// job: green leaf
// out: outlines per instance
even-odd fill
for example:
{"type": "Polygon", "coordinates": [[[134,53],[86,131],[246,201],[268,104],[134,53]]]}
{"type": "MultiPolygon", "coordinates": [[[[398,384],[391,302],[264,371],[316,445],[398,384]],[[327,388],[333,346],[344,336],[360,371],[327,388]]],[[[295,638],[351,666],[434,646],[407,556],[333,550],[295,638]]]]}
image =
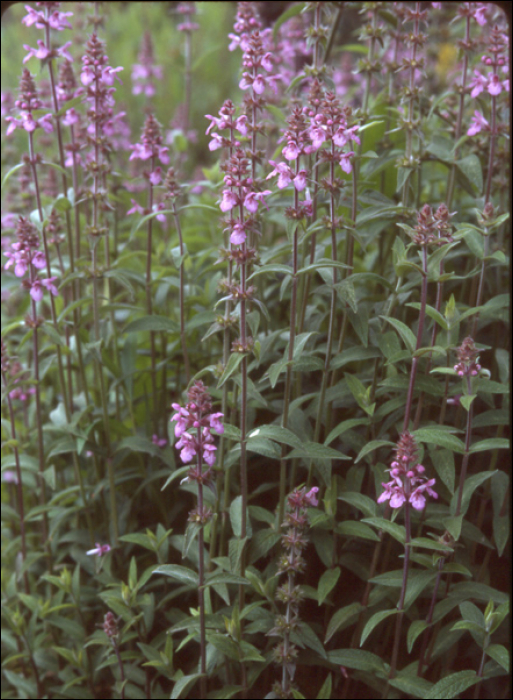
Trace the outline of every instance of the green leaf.
{"type": "Polygon", "coordinates": [[[410,351],[413,354],[415,350],[417,340],[414,334],[408,326],[402,322],[397,319],[393,318],[389,316],[385,316],[381,315],[380,317],[392,325],[396,329],[399,334],[405,345],[410,351]]]}
{"type": "Polygon", "coordinates": [[[444,447],[462,454],[465,452],[465,446],[462,440],[447,432],[436,427],[425,427],[412,432],[415,439],[419,442],[423,442],[429,444],[434,444],[440,447],[444,447]]]}
{"type": "Polygon", "coordinates": [[[407,586],[404,604],[404,610],[408,609],[422,592],[437,576],[436,572],[430,571],[409,571],[407,586]]]}
{"type": "Polygon", "coordinates": [[[160,450],[152,441],[145,437],[138,435],[128,436],[122,439],[118,444],[116,448],[116,453],[124,449],[128,449],[132,452],[141,452],[149,454],[153,456],[157,456],[160,454],[160,450]]]}
{"type": "Polygon", "coordinates": [[[376,529],[381,530],[389,534],[395,539],[402,544],[404,544],[406,535],[405,532],[405,527],[381,517],[363,518],[361,522],[367,523],[375,527],[376,529]]]}
{"type": "MultiPolygon", "coordinates": [[[[509,449],[510,445],[510,441],[505,438],[488,438],[472,444],[470,447],[469,452],[472,453],[490,450],[499,449],[509,449]]],[[[464,397],[460,398],[460,404],[461,402],[464,397]]]]}
{"type": "Polygon", "coordinates": [[[360,602],[354,602],[336,611],[328,624],[325,641],[326,645],[336,632],[352,623],[354,618],[364,609],[360,602]]]}
{"type": "Polygon", "coordinates": [[[371,617],[367,622],[362,632],[360,642],[360,647],[364,644],[367,638],[371,633],[377,625],[385,619],[397,613],[397,609],[392,610],[388,610],[375,613],[371,617]]]}
{"type": "MultiPolygon", "coordinates": [[[[460,514],[465,515],[467,511],[472,496],[475,490],[485,481],[497,473],[497,469],[493,471],[483,472],[467,477],[464,485],[461,503],[460,514]]],[[[451,513],[453,514],[456,508],[458,493],[455,493],[451,500],[451,513]]]]}
{"type": "Polygon", "coordinates": [[[176,332],[178,329],[178,324],[173,320],[166,316],[154,315],[153,315],[140,318],[133,321],[128,324],[123,331],[123,333],[143,332],[147,331],[162,332],[176,332]]]}
{"type": "Polygon", "coordinates": [[[455,162],[456,166],[465,179],[475,187],[478,195],[483,191],[483,176],[481,163],[479,157],[475,154],[471,154],[455,162]]]}
{"type": "Polygon", "coordinates": [[[373,517],[376,515],[377,505],[375,500],[363,494],[356,492],[344,492],[338,496],[338,499],[350,504],[361,511],[366,517],[373,517]]]}
{"type": "Polygon", "coordinates": [[[1,186],[2,190],[12,176],[14,174],[20,169],[24,167],[24,163],[19,163],[8,170],[3,179],[1,186]]]}
{"type": "Polygon", "coordinates": [[[420,677],[414,675],[400,674],[393,679],[389,680],[389,684],[406,694],[406,695],[421,698],[426,698],[426,693],[431,690],[433,684],[430,682],[420,677]]]}
{"type": "Polygon", "coordinates": [[[425,620],[414,620],[410,626],[408,631],[407,640],[407,645],[408,653],[411,654],[414,644],[419,635],[428,627],[428,625],[425,620]]]}
{"type": "Polygon", "coordinates": [[[386,446],[391,447],[395,447],[395,443],[393,443],[387,440],[374,440],[369,442],[362,448],[355,461],[357,463],[365,456],[371,452],[381,447],[386,446]]]}
{"type": "Polygon", "coordinates": [[[205,586],[207,587],[222,584],[250,585],[250,582],[244,578],[236,574],[222,571],[216,571],[218,572],[213,572],[207,575],[205,579],[205,586]]]}
{"type": "Polygon", "coordinates": [[[182,583],[183,584],[198,588],[199,584],[199,578],[196,572],[184,566],[178,565],[162,565],[153,571],[154,574],[162,574],[170,577],[182,583]]]}
{"type": "Polygon", "coordinates": [[[508,650],[502,645],[498,644],[492,644],[485,649],[486,654],[493,658],[508,674],[510,670],[509,654],[508,650]]]}
{"type": "Polygon", "coordinates": [[[320,578],[318,586],[318,605],[320,606],[335,586],[340,576],[341,571],[340,567],[335,567],[335,568],[326,570],[320,578]]]}
{"type": "Polygon", "coordinates": [[[281,264],[275,263],[270,263],[257,268],[247,279],[248,282],[255,277],[264,274],[269,273],[273,273],[285,275],[293,275],[293,269],[289,266],[281,264]]]}
{"type": "Polygon", "coordinates": [[[300,449],[302,448],[302,443],[301,439],[288,429],[275,425],[263,425],[251,431],[248,436],[250,438],[257,437],[257,436],[271,439],[281,444],[285,444],[300,449]]]}
{"type": "Polygon", "coordinates": [[[329,445],[334,439],[338,437],[345,432],[355,427],[362,425],[368,425],[369,420],[365,418],[359,418],[357,419],[350,419],[343,421],[331,431],[325,441],[324,445],[329,445]]]}
{"type": "Polygon", "coordinates": [[[175,684],[172,690],[171,695],[171,700],[175,700],[183,696],[184,698],[187,693],[197,681],[201,678],[202,674],[197,673],[181,677],[175,684]]]}
{"type": "MultiPolygon", "coordinates": [[[[232,500],[230,507],[230,520],[234,534],[238,538],[240,538],[242,534],[242,496],[239,495],[232,500]]],[[[252,531],[250,519],[246,508],[246,536],[251,538],[252,531]]]]}
{"type": "Polygon", "coordinates": [[[358,537],[374,541],[379,541],[379,536],[368,526],[362,522],[349,520],[338,524],[336,527],[336,533],[349,537],[358,537]]]}
{"type": "Polygon", "coordinates": [[[329,662],[337,665],[373,673],[379,672],[383,673],[385,669],[382,661],[377,655],[367,651],[359,649],[340,649],[327,652],[329,662]]]}
{"type": "Polygon", "coordinates": [[[270,384],[273,389],[275,387],[278,380],[279,375],[284,371],[287,365],[287,358],[283,358],[276,362],[271,365],[268,372],[270,384]]]}
{"type": "Polygon", "coordinates": [[[461,693],[482,680],[476,674],[475,670],[465,670],[450,675],[437,682],[425,696],[425,700],[449,700],[456,697],[461,693]]]}
{"type": "Polygon", "coordinates": [[[324,682],[316,697],[319,700],[330,700],[332,691],[332,676],[330,672],[324,682]]]}
{"type": "Polygon", "coordinates": [[[297,457],[308,459],[350,459],[350,457],[332,448],[326,446],[322,444],[309,441],[302,443],[301,448],[293,449],[286,457],[286,459],[293,459],[297,457]]]}
{"type": "Polygon", "coordinates": [[[436,551],[446,551],[452,549],[447,545],[439,542],[426,537],[419,537],[413,538],[410,542],[410,547],[416,547],[430,549],[436,551]]]}
{"type": "Polygon", "coordinates": [[[451,493],[452,495],[454,493],[455,483],[455,465],[454,454],[451,450],[443,448],[444,449],[430,449],[429,453],[433,464],[439,477],[451,493]]]}
{"type": "Polygon", "coordinates": [[[217,388],[220,388],[230,377],[237,369],[245,355],[244,353],[237,353],[239,352],[231,354],[225,367],[223,373],[218,382],[217,388]]]}

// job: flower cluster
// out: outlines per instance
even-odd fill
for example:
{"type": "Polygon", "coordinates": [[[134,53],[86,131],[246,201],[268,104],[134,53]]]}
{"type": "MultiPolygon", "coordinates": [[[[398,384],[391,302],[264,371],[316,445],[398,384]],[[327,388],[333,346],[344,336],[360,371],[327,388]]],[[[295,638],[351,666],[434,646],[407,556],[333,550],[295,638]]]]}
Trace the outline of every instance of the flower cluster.
{"type": "Polygon", "coordinates": [[[209,144],[209,150],[213,151],[223,147],[231,148],[240,146],[240,143],[234,139],[234,130],[238,131],[241,135],[246,136],[248,132],[246,115],[241,115],[234,119],[236,110],[231,100],[226,100],[218,113],[219,117],[205,114],[205,118],[210,119],[211,122],[205,133],[208,135],[213,128],[221,130],[230,129],[230,138],[212,132],[212,139],[209,144]]]}
{"type": "Polygon", "coordinates": [[[417,224],[414,228],[415,233],[412,236],[413,241],[419,246],[433,245],[440,246],[453,241],[452,234],[452,227],[450,223],[450,219],[452,215],[445,204],[441,204],[433,215],[432,207],[426,204],[422,208],[417,215],[417,224]]]}
{"type": "Polygon", "coordinates": [[[105,554],[111,551],[111,546],[108,544],[104,544],[102,545],[98,543],[95,543],[96,547],[86,552],[86,555],[95,555],[101,557],[105,554]]]}
{"type": "Polygon", "coordinates": [[[155,86],[153,80],[163,80],[162,67],[154,64],[153,46],[150,32],[146,31],[143,36],[138,57],[139,63],[133,64],[131,77],[133,82],[132,92],[134,95],[143,94],[147,97],[153,97],[155,94],[155,86]]]}
{"type": "Polygon", "coordinates": [[[405,502],[409,502],[416,510],[422,510],[426,503],[425,493],[436,499],[439,495],[431,488],[435,483],[435,479],[428,480],[422,475],[425,471],[424,466],[418,463],[417,455],[418,449],[415,438],[406,430],[401,436],[396,446],[396,457],[389,470],[392,480],[387,483],[382,483],[384,490],[377,500],[378,504],[390,499],[391,508],[400,508],[405,502]]]}
{"type": "Polygon", "coordinates": [[[39,249],[40,241],[36,229],[33,224],[25,218],[20,216],[17,223],[16,231],[18,239],[11,247],[11,251],[4,252],[9,261],[5,265],[5,270],[14,265],[14,273],[16,277],[21,278],[29,271],[29,279],[23,281],[23,286],[30,289],[30,295],[34,301],[41,301],[45,288],[54,296],[58,296],[58,291],[55,285],[56,277],[52,277],[41,279],[37,277],[36,270],[46,268],[46,259],[44,253],[39,249]]]}
{"type": "Polygon", "coordinates": [[[104,43],[100,40],[96,34],[92,34],[86,45],[86,50],[82,60],[82,68],[80,79],[85,89],[86,100],[92,105],[88,111],[89,123],[87,130],[93,146],[107,155],[113,149],[109,139],[112,135],[114,122],[116,118],[113,111],[114,103],[113,93],[115,93],[114,80],[121,81],[116,74],[124,68],[120,67],[114,68],[108,65],[109,61],[108,57],[105,53],[104,43]]]}
{"type": "MultiPolygon", "coordinates": [[[[509,75],[508,54],[509,39],[496,25],[491,31],[487,53],[481,57],[482,62],[489,69],[484,76],[480,71],[476,70],[470,84],[472,98],[476,98],[485,91],[494,99],[504,91],[509,93],[510,87],[510,82],[508,77],[501,79],[499,72],[509,75]]],[[[466,134],[472,136],[482,131],[491,131],[489,123],[480,111],[475,110],[466,134]]]]}
{"type": "Polygon", "coordinates": [[[181,450],[180,456],[183,463],[187,463],[192,461],[195,455],[199,455],[200,466],[198,471],[192,470],[188,477],[201,481],[206,474],[201,471],[201,457],[211,468],[215,462],[215,452],[218,448],[213,444],[214,438],[210,430],[215,430],[221,435],[224,431],[224,427],[220,419],[224,417],[222,413],[212,413],[212,400],[204,384],[197,380],[188,392],[189,401],[184,408],[174,402],[172,406],[177,412],[171,417],[171,421],[176,421],[175,434],[179,439],[175,447],[181,450]],[[196,429],[196,436],[187,431],[193,428],[196,429]]]}
{"type": "Polygon", "coordinates": [[[51,2],[36,2],[36,6],[42,7],[45,11],[38,11],[26,4],[27,15],[22,19],[22,23],[28,27],[34,24],[36,28],[43,29],[49,28],[59,31],[72,27],[66,18],[73,16],[73,12],[59,12],[58,9],[60,2],[51,2]]]}
{"type": "Polygon", "coordinates": [[[5,118],[9,125],[6,132],[7,137],[17,128],[21,128],[30,133],[38,128],[42,128],[48,133],[53,131],[52,117],[51,114],[46,114],[37,118],[33,116],[32,112],[43,108],[43,104],[38,97],[34,80],[30,72],[25,68],[22,73],[19,86],[20,97],[15,102],[15,107],[20,110],[20,117],[16,118],[11,116],[5,118]]]}
{"type": "MultiPolygon", "coordinates": [[[[154,116],[150,113],[146,118],[141,137],[141,142],[131,146],[132,152],[130,160],[138,159],[145,160],[151,159],[153,168],[155,158],[158,158],[162,164],[169,164],[168,147],[162,145],[163,141],[161,133],[161,126],[154,116]]],[[[153,185],[159,185],[162,177],[160,166],[145,175],[153,185]]]]}
{"type": "Polygon", "coordinates": [[[478,376],[482,368],[480,364],[477,363],[479,352],[475,346],[474,340],[469,336],[464,339],[461,345],[457,350],[458,363],[454,365],[454,369],[460,377],[465,377],[478,376]]]}
{"type": "Polygon", "coordinates": [[[314,151],[318,149],[327,141],[330,145],[330,149],[323,148],[320,155],[322,160],[330,162],[338,162],[344,172],[348,173],[352,172],[352,163],[351,159],[355,151],[346,151],[340,150],[352,141],[360,145],[360,140],[356,133],[359,129],[358,124],[349,128],[348,121],[352,113],[350,107],[341,108],[339,101],[333,92],[327,92],[320,104],[318,112],[311,120],[309,134],[314,151]]]}
{"type": "Polygon", "coordinates": [[[185,17],[187,21],[180,23],[177,27],[178,31],[190,33],[199,29],[199,25],[195,22],[191,21],[191,17],[193,17],[197,12],[195,2],[181,2],[177,8],[177,12],[185,17]]]}
{"type": "Polygon", "coordinates": [[[225,183],[230,189],[224,189],[220,205],[221,211],[228,212],[235,207],[239,207],[239,216],[231,219],[229,225],[231,229],[230,242],[235,245],[242,245],[246,240],[246,232],[253,222],[251,218],[245,218],[242,210],[243,206],[251,214],[256,214],[259,204],[266,206],[265,197],[271,193],[271,189],[260,192],[254,191],[252,178],[248,175],[248,162],[242,150],[237,149],[230,159],[225,167],[226,174],[224,178],[225,183]]]}
{"type": "Polygon", "coordinates": [[[299,619],[298,612],[303,596],[300,586],[295,583],[295,575],[304,571],[305,563],[302,553],[308,542],[305,532],[309,526],[307,515],[307,507],[317,507],[318,501],[316,496],[319,487],[313,487],[307,491],[306,486],[295,490],[287,497],[288,509],[282,526],[286,531],[282,538],[282,545],[285,551],[279,560],[278,573],[287,573],[287,581],[278,588],[276,594],[277,600],[286,605],[286,614],[276,616],[276,625],[268,632],[268,636],[280,636],[282,640],[274,650],[274,656],[276,663],[284,666],[284,673],[281,685],[277,682],[273,689],[276,697],[288,697],[291,689],[290,682],[294,675],[290,667],[297,655],[297,648],[290,640],[290,633],[295,631],[298,627],[299,619]]]}

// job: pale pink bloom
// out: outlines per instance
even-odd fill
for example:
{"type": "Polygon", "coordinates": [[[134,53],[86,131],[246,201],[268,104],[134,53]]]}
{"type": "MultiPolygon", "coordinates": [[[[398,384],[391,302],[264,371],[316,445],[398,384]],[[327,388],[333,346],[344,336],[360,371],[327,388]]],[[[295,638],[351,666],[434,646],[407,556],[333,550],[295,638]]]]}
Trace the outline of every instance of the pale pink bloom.
{"type": "Polygon", "coordinates": [[[503,87],[502,83],[498,75],[492,74],[489,78],[488,84],[487,86],[487,90],[489,94],[495,96],[499,95],[502,91],[503,87]]]}
{"type": "Polygon", "coordinates": [[[207,444],[203,446],[203,459],[209,466],[213,466],[215,462],[216,456],[215,452],[217,449],[217,447],[213,445],[207,444]]]}
{"type": "Polygon", "coordinates": [[[127,215],[130,215],[134,213],[144,214],[144,208],[140,205],[133,199],[131,199],[132,207],[131,209],[127,211],[127,215]]]}
{"type": "Polygon", "coordinates": [[[347,153],[343,153],[340,158],[340,165],[343,171],[347,173],[351,173],[352,169],[351,157],[356,154],[352,151],[347,153]]]}
{"type": "Polygon", "coordinates": [[[273,58],[271,52],[267,52],[263,57],[261,61],[261,64],[263,68],[269,72],[272,71],[273,67],[273,62],[272,64],[273,58]]]}
{"type": "Polygon", "coordinates": [[[272,193],[270,190],[264,190],[266,191],[256,193],[252,192],[248,193],[245,198],[244,203],[245,208],[251,213],[255,213],[258,209],[258,201],[262,204],[268,209],[267,205],[265,201],[264,197],[272,193]]]}
{"type": "Polygon", "coordinates": [[[283,189],[289,185],[293,178],[293,173],[292,169],[288,165],[284,163],[280,163],[276,164],[274,161],[270,160],[269,163],[273,166],[275,166],[274,170],[265,178],[268,179],[278,174],[278,178],[277,185],[279,189],[283,189]]]}
{"type": "Polygon", "coordinates": [[[483,90],[486,86],[487,82],[485,77],[477,70],[474,70],[474,76],[470,83],[470,87],[472,87],[471,96],[473,98],[477,97],[483,90]]]}
{"type": "Polygon", "coordinates": [[[312,140],[312,144],[315,149],[318,149],[326,139],[326,134],[322,127],[314,125],[310,128],[309,133],[310,139],[312,140]]]}
{"type": "Polygon", "coordinates": [[[489,123],[480,112],[476,110],[473,117],[472,117],[469,129],[467,131],[467,135],[472,136],[478,133],[483,129],[489,128],[489,123]]]}
{"type": "Polygon", "coordinates": [[[300,191],[304,190],[307,184],[307,170],[301,169],[293,180],[296,191],[297,190],[300,191]]]}
{"type": "Polygon", "coordinates": [[[149,180],[152,185],[156,186],[160,184],[162,180],[162,170],[160,166],[159,165],[156,169],[149,174],[149,180]]]}
{"type": "Polygon", "coordinates": [[[121,79],[115,74],[120,71],[125,70],[121,67],[113,68],[107,65],[102,71],[102,81],[107,85],[112,86],[114,83],[114,79],[118,80],[121,85],[122,83],[121,79]]]}
{"type": "Polygon", "coordinates": [[[230,242],[235,245],[239,245],[243,244],[246,239],[246,233],[244,228],[242,224],[236,223],[233,228],[232,232],[230,236],[230,242]]]}
{"type": "Polygon", "coordinates": [[[112,550],[111,549],[111,545],[107,544],[102,545],[98,543],[95,543],[96,547],[86,552],[86,555],[96,555],[100,557],[107,553],[112,550]]]}
{"type": "Polygon", "coordinates": [[[210,151],[214,151],[218,149],[223,147],[223,138],[219,134],[215,133],[212,134],[212,139],[209,143],[209,149],[210,151]]]}
{"type": "Polygon", "coordinates": [[[432,497],[436,499],[438,498],[438,494],[432,489],[430,487],[435,484],[436,479],[431,479],[417,487],[410,496],[409,500],[413,507],[417,510],[421,510],[425,507],[426,501],[425,497],[422,493],[425,491],[432,497]]]}
{"type": "Polygon", "coordinates": [[[223,190],[223,196],[221,201],[220,206],[221,211],[226,212],[230,210],[238,204],[238,198],[235,193],[230,190],[223,190]]]}
{"type": "Polygon", "coordinates": [[[209,419],[210,423],[210,427],[215,430],[220,434],[224,434],[224,426],[220,420],[224,415],[223,413],[210,414],[209,419]]]}
{"type": "Polygon", "coordinates": [[[318,500],[316,496],[317,492],[319,491],[319,487],[312,487],[305,495],[305,502],[309,505],[315,507],[318,505],[318,500]]]}
{"type": "Polygon", "coordinates": [[[296,142],[290,141],[287,145],[283,150],[283,154],[287,160],[294,160],[300,155],[301,151],[296,142]]]}
{"type": "Polygon", "coordinates": [[[478,3],[478,7],[473,15],[474,18],[480,26],[484,26],[487,22],[485,14],[487,9],[485,4],[481,3],[478,3]]]}
{"type": "Polygon", "coordinates": [[[76,123],[78,123],[80,118],[79,115],[74,108],[69,108],[71,109],[67,110],[62,120],[62,124],[66,126],[70,126],[76,123]]]}
{"type": "Polygon", "coordinates": [[[170,420],[172,421],[176,421],[175,430],[175,436],[180,437],[186,430],[189,424],[190,414],[188,410],[180,406],[179,404],[173,403],[172,407],[178,412],[172,416],[170,420]]]}
{"type": "Polygon", "coordinates": [[[247,125],[247,116],[245,115],[241,115],[236,119],[235,123],[235,127],[238,132],[242,135],[244,136],[246,135],[248,131],[247,125]]]}
{"type": "Polygon", "coordinates": [[[185,431],[175,445],[176,448],[181,450],[180,457],[183,463],[191,462],[196,453],[196,451],[193,440],[192,436],[185,431]]]}
{"type": "Polygon", "coordinates": [[[73,12],[60,12],[56,11],[52,12],[47,21],[43,12],[39,12],[27,5],[24,6],[28,13],[22,20],[22,21],[27,27],[33,24],[39,29],[43,29],[47,26],[49,26],[53,29],[60,31],[66,28],[72,28],[72,25],[65,18],[73,16],[73,12]]]}
{"type": "Polygon", "coordinates": [[[167,440],[164,438],[159,439],[158,435],[154,434],[152,437],[152,442],[156,445],[161,448],[163,448],[167,446],[167,440]]]}

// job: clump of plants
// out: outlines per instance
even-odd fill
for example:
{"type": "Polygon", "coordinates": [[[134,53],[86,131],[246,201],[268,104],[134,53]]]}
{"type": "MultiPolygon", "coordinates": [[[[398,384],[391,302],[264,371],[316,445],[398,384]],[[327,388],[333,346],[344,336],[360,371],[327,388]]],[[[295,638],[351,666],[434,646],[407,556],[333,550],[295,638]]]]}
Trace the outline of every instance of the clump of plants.
{"type": "Polygon", "coordinates": [[[493,3],[348,2],[240,3],[154,3],[137,23],[138,3],[37,3],[12,7],[2,20],[6,46],[13,50],[2,84],[2,696],[85,698],[365,698],[507,698],[509,690],[509,305],[509,37],[504,13],[493,3]],[[18,51],[18,79],[11,71],[18,51]]]}

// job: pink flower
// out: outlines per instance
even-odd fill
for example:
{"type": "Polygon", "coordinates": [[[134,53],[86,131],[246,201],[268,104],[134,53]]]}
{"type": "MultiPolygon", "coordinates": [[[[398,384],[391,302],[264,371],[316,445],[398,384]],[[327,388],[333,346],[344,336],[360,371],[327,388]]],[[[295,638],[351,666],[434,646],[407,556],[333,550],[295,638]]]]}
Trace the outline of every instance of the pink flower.
{"type": "Polygon", "coordinates": [[[233,228],[232,232],[230,236],[230,242],[235,245],[239,245],[243,244],[246,239],[246,233],[243,225],[239,223],[236,223],[233,228]]]}
{"type": "Polygon", "coordinates": [[[304,190],[307,184],[307,170],[301,169],[293,180],[296,190],[300,191],[304,190]]]}
{"type": "Polygon", "coordinates": [[[175,445],[176,448],[181,450],[180,457],[183,463],[187,463],[191,461],[194,457],[196,453],[196,449],[194,444],[193,437],[186,432],[183,432],[179,440],[175,445]]]}
{"type": "Polygon", "coordinates": [[[213,445],[207,444],[203,446],[203,459],[209,466],[213,466],[215,462],[216,457],[215,452],[217,449],[217,447],[213,445]]]}
{"type": "Polygon", "coordinates": [[[502,92],[503,86],[501,81],[498,75],[492,74],[489,78],[487,88],[488,93],[494,96],[498,95],[502,92]]]}
{"type": "Polygon", "coordinates": [[[152,442],[156,445],[161,448],[163,448],[167,446],[167,441],[165,438],[159,439],[158,435],[155,433],[152,437],[152,442]]]}
{"type": "Polygon", "coordinates": [[[62,120],[62,124],[66,126],[70,126],[76,123],[78,123],[80,118],[79,115],[74,108],[69,108],[71,109],[67,110],[62,120]]]}
{"type": "Polygon", "coordinates": [[[121,85],[122,83],[121,79],[115,74],[118,72],[123,70],[123,67],[113,68],[107,65],[102,71],[102,79],[103,83],[109,86],[113,86],[115,78],[121,85]]]}
{"type": "Polygon", "coordinates": [[[216,133],[212,133],[212,139],[209,143],[209,149],[210,151],[214,151],[218,149],[223,147],[223,137],[216,133]]]}
{"type": "Polygon", "coordinates": [[[480,112],[476,110],[473,117],[472,117],[469,129],[467,131],[467,135],[472,136],[478,133],[483,129],[489,128],[489,123],[480,112]]]}
{"type": "Polygon", "coordinates": [[[190,419],[191,419],[189,411],[185,408],[181,407],[179,404],[173,403],[172,406],[177,412],[174,416],[171,417],[170,421],[176,421],[175,430],[175,436],[180,437],[188,428],[190,419]]]}
{"type": "Polygon", "coordinates": [[[224,426],[220,420],[224,415],[223,413],[216,413],[209,416],[210,423],[210,427],[220,434],[224,434],[224,426]]]}
{"type": "Polygon", "coordinates": [[[59,293],[57,288],[54,283],[57,278],[58,277],[49,277],[51,278],[43,279],[42,281],[42,285],[54,296],[58,296],[59,293]]]}
{"type": "Polygon", "coordinates": [[[475,19],[480,26],[484,26],[487,22],[486,18],[485,13],[487,9],[485,4],[481,3],[478,3],[478,7],[473,15],[475,19]]]}
{"type": "Polygon", "coordinates": [[[151,184],[155,186],[159,185],[162,180],[162,170],[160,166],[159,165],[156,169],[149,174],[149,180],[151,184]]]}
{"type": "Polygon", "coordinates": [[[289,141],[287,145],[283,150],[283,154],[287,160],[295,160],[301,152],[300,148],[298,147],[297,143],[293,142],[294,141],[289,141]]]}
{"type": "Polygon", "coordinates": [[[27,27],[33,24],[40,29],[44,29],[47,25],[59,32],[65,28],[72,28],[71,24],[65,18],[73,16],[72,12],[65,13],[56,11],[52,12],[47,21],[43,12],[39,12],[27,5],[24,6],[28,13],[22,20],[22,21],[27,27]]]}
{"type": "Polygon", "coordinates": [[[95,543],[97,547],[86,552],[86,555],[96,555],[100,557],[112,550],[111,549],[111,545],[107,544],[102,545],[98,543],[95,543]]]}
{"type": "Polygon", "coordinates": [[[426,501],[425,497],[422,493],[425,491],[432,497],[436,499],[438,498],[438,494],[432,489],[430,487],[435,484],[436,479],[431,479],[416,488],[411,495],[409,500],[413,507],[417,510],[421,510],[425,507],[426,501]]]}
{"type": "Polygon", "coordinates": [[[133,205],[131,209],[127,211],[127,215],[130,215],[134,213],[144,214],[144,208],[140,205],[133,199],[130,200],[133,205]]]}
{"type": "Polygon", "coordinates": [[[247,125],[247,116],[245,115],[241,115],[236,119],[235,123],[235,127],[238,132],[242,135],[244,136],[246,135],[248,131],[247,125]]]}
{"type": "Polygon", "coordinates": [[[283,163],[276,164],[274,161],[271,160],[268,162],[276,168],[268,175],[266,179],[268,179],[278,174],[278,178],[277,185],[280,190],[288,186],[292,180],[293,176],[293,172],[291,168],[287,164],[283,163]]]}
{"type": "Polygon", "coordinates": [[[343,153],[340,158],[340,165],[343,171],[347,173],[351,173],[352,169],[351,156],[355,155],[356,154],[352,151],[347,153],[343,153]]]}
{"type": "Polygon", "coordinates": [[[474,70],[474,76],[470,83],[470,87],[472,87],[471,96],[473,98],[477,97],[483,90],[485,87],[487,82],[486,79],[478,70],[474,70]]]}
{"type": "Polygon", "coordinates": [[[318,500],[316,496],[317,492],[319,491],[319,487],[312,487],[305,495],[305,502],[309,505],[315,507],[318,505],[318,500]]]}
{"type": "Polygon", "coordinates": [[[249,192],[246,196],[244,201],[244,205],[247,210],[251,213],[255,213],[258,209],[258,202],[262,203],[268,209],[264,197],[272,193],[270,190],[266,190],[258,193],[253,192],[249,192]]]}
{"type": "Polygon", "coordinates": [[[223,196],[221,201],[220,206],[221,211],[226,212],[230,210],[238,204],[238,198],[235,193],[230,190],[223,190],[223,196]]]}

